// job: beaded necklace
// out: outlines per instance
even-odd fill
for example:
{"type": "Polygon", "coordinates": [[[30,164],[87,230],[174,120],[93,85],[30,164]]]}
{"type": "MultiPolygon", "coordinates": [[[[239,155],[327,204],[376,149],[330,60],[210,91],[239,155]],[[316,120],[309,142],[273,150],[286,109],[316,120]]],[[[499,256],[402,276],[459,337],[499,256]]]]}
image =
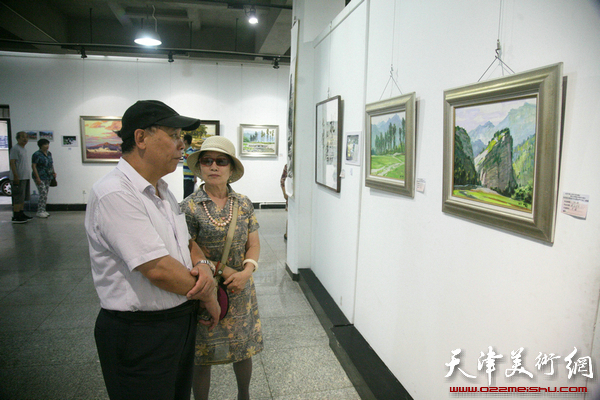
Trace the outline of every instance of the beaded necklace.
{"type": "Polygon", "coordinates": [[[231,221],[233,213],[233,202],[229,196],[228,200],[229,204],[229,214],[227,218],[224,222],[217,222],[210,214],[206,205],[206,201],[202,203],[204,209],[209,219],[213,224],[217,226],[222,227],[226,226],[231,221]]]}

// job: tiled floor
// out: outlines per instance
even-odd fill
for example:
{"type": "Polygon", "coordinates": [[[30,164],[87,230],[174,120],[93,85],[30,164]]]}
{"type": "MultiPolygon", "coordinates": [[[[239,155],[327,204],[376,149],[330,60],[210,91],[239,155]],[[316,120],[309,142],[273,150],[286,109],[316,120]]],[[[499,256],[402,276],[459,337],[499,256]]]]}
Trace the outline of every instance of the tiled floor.
{"type": "MultiPolygon", "coordinates": [[[[53,212],[47,220],[35,219],[26,224],[14,225],[10,223],[11,211],[0,211],[0,399],[107,399],[93,337],[93,327],[100,305],[91,279],[87,242],[83,225],[84,212],[53,212]]],[[[359,396],[329,346],[328,337],[296,282],[292,281],[285,271],[286,250],[283,235],[286,213],[282,210],[257,210],[261,243],[260,269],[255,276],[266,350],[255,357],[251,390],[252,399],[359,400],[359,396]]],[[[210,397],[215,400],[230,400],[236,397],[235,379],[231,365],[214,367],[210,397]]]]}

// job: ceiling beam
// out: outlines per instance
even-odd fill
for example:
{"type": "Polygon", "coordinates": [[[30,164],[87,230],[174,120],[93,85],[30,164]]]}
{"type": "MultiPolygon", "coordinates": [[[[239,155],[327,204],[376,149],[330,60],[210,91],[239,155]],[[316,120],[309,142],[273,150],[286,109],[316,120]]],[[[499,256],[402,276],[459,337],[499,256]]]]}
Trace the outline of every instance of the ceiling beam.
{"type": "Polygon", "coordinates": [[[126,13],[124,8],[119,4],[113,1],[109,1],[108,4],[109,7],[117,19],[121,24],[124,27],[131,28],[133,25],[131,20],[127,14],[126,13]]]}
{"type": "Polygon", "coordinates": [[[0,2],[0,26],[9,32],[25,41],[31,41],[35,47],[42,51],[47,51],[52,48],[47,46],[43,43],[52,42],[57,43],[57,40],[45,31],[10,7],[3,2],[0,2]]]}

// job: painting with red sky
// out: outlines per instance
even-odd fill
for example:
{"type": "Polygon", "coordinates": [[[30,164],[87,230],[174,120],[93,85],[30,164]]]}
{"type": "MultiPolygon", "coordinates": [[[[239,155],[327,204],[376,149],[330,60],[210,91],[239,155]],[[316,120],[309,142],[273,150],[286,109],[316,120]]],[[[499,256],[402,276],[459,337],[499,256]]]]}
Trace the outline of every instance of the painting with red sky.
{"type": "Polygon", "coordinates": [[[121,156],[121,140],[115,132],[121,129],[121,117],[88,117],[82,116],[80,120],[82,140],[82,158],[83,162],[117,162],[121,156]]]}

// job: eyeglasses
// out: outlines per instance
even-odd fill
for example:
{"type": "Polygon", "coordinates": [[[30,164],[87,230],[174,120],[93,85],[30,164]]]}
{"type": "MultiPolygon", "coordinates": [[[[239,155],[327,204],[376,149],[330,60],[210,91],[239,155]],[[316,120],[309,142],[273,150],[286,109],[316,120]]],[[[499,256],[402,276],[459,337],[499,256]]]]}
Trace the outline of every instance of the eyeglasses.
{"type": "Polygon", "coordinates": [[[208,157],[203,157],[199,160],[201,164],[207,166],[211,166],[215,161],[217,166],[226,166],[230,164],[230,162],[229,158],[225,157],[214,158],[208,157]]]}

